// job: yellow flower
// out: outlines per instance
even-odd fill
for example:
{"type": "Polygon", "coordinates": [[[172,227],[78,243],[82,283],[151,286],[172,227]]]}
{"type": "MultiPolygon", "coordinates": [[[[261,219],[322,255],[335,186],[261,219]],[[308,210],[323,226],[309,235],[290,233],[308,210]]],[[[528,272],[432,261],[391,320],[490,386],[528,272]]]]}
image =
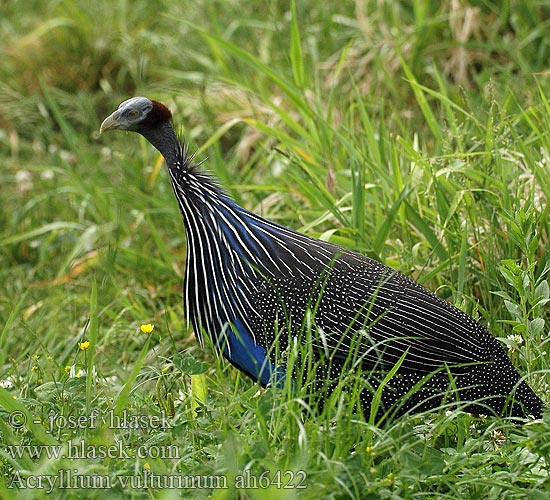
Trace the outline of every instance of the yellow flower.
{"type": "Polygon", "coordinates": [[[71,367],[72,366],[69,365],[65,366],[64,371],[67,373],[69,373],[71,369],[71,367]]]}
{"type": "Polygon", "coordinates": [[[87,341],[82,342],[78,342],[78,347],[83,351],[89,349],[90,345],[90,342],[86,340],[87,341]]]}
{"type": "Polygon", "coordinates": [[[152,332],[154,328],[154,325],[150,324],[142,324],[140,327],[141,332],[148,334],[152,332]]]}
{"type": "Polygon", "coordinates": [[[147,462],[143,464],[144,469],[148,470],[152,469],[151,468],[148,462],[147,462]]]}
{"type": "Polygon", "coordinates": [[[41,357],[39,355],[35,354],[32,357],[32,359],[35,361],[39,361],[37,360],[41,357]]]}

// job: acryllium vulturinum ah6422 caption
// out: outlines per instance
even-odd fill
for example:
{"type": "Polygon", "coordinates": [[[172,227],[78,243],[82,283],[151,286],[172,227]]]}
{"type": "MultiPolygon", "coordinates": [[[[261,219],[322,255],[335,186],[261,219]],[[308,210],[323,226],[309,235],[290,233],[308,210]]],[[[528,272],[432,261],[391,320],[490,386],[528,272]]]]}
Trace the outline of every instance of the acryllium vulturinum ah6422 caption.
{"type": "MultiPolygon", "coordinates": [[[[267,220],[237,205],[188,154],[186,146],[177,138],[171,122],[171,112],[162,104],[144,97],[135,97],[122,103],[101,125],[101,132],[111,129],[135,131],[143,135],[165,157],[172,186],[182,215],[187,237],[187,257],[184,291],[184,307],[198,337],[206,331],[214,345],[232,364],[263,385],[284,379],[286,367],[280,356],[289,346],[289,339],[307,346],[318,360],[316,377],[337,381],[343,369],[355,367],[374,389],[380,384],[381,377],[401,361],[399,368],[382,390],[381,407],[386,409],[400,403],[398,412],[419,411],[439,406],[449,389],[473,413],[505,413],[512,416],[541,415],[542,401],[521,378],[503,348],[487,329],[468,315],[438,297],[411,279],[367,257],[336,245],[309,237],[267,220]],[[307,316],[310,330],[306,333],[303,323],[307,316]],[[354,363],[346,362],[352,350],[354,363]],[[411,392],[421,379],[424,384],[411,392]]],[[[372,391],[364,388],[360,397],[366,410],[370,407],[372,391]]]]}

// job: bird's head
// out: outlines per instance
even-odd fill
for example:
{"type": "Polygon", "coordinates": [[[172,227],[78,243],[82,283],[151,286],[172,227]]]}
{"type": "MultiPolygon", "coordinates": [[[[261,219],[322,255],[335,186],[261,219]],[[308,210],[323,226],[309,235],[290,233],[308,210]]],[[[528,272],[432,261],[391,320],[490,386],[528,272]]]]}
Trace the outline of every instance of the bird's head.
{"type": "Polygon", "coordinates": [[[117,109],[103,121],[100,127],[100,133],[109,130],[117,129],[137,132],[145,135],[146,132],[157,128],[164,123],[170,122],[172,115],[170,111],[167,107],[160,103],[138,95],[121,103],[117,109]]]}

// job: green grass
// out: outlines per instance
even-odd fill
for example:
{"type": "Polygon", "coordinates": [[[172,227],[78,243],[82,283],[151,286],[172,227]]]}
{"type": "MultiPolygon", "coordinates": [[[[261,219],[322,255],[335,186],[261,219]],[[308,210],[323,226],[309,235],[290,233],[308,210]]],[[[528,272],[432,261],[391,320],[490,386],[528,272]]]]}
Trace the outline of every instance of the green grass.
{"type": "Polygon", "coordinates": [[[180,303],[186,239],[166,173],[153,148],[133,134],[98,136],[99,121],[126,97],[142,93],[169,103],[189,144],[239,203],[277,222],[370,255],[411,276],[484,323],[508,347],[513,363],[547,404],[550,360],[548,353],[550,146],[549,11],[542,2],[486,2],[460,7],[454,2],[298,2],[292,9],[287,2],[156,2],[114,0],[96,5],[77,0],[22,2],[6,0],[0,8],[1,59],[0,68],[0,201],[0,498],[46,498],[48,486],[24,488],[28,477],[59,477],[59,471],[73,471],[73,481],[109,478],[112,488],[57,489],[55,498],[203,498],[226,499],[355,498],[547,498],[549,491],[550,419],[518,428],[504,419],[477,419],[457,409],[382,422],[366,421],[352,410],[358,385],[352,376],[342,376],[353,394],[338,390],[317,416],[300,388],[261,389],[196,342],[180,303]],[[135,480],[152,476],[185,479],[184,489],[123,487],[117,477],[135,480]],[[61,457],[32,457],[28,448],[17,458],[14,445],[61,445],[61,457]],[[135,428],[111,428],[109,417],[143,416],[135,428]],[[69,447],[83,440],[87,455],[69,459],[69,447]],[[256,488],[243,488],[246,477],[256,478],[256,488]],[[150,335],[139,330],[145,322],[156,326],[150,335]],[[305,478],[306,489],[281,487],[291,481],[295,487],[305,478]],[[77,343],[89,340],[91,348],[81,351],[77,343]]]}

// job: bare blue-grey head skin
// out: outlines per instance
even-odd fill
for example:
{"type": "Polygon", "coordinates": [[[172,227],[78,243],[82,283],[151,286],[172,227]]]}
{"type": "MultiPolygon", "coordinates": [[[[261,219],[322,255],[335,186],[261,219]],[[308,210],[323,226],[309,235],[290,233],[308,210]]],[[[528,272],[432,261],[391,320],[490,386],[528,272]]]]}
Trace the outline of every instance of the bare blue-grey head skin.
{"type": "Polygon", "coordinates": [[[356,356],[352,363],[369,384],[360,395],[367,418],[372,400],[372,390],[377,390],[384,374],[400,363],[399,369],[382,390],[380,413],[397,406],[398,413],[422,411],[440,406],[449,396],[449,388],[454,387],[465,408],[475,413],[507,413],[517,417],[541,416],[544,404],[520,376],[500,343],[483,325],[414,281],[377,261],[329,242],[317,240],[265,219],[240,206],[218,187],[215,181],[187,156],[187,149],[177,138],[171,122],[171,112],[162,104],[144,97],[135,97],[122,103],[101,125],[100,132],[116,129],[141,133],[166,159],[169,176],[182,216],[187,235],[187,256],[184,290],[185,311],[198,337],[205,332],[211,337],[214,345],[232,364],[263,385],[281,380],[284,376],[312,378],[301,372],[286,373],[287,367],[277,355],[290,349],[289,340],[306,343],[316,357],[313,379],[320,389],[333,386],[344,370],[350,370],[350,353],[356,356]],[[311,325],[311,335],[306,335],[302,327],[307,319],[311,325]]]}
{"type": "Polygon", "coordinates": [[[122,102],[116,110],[103,121],[100,127],[100,133],[109,130],[120,130],[137,132],[142,135],[165,156],[168,166],[172,162],[176,161],[180,145],[171,123],[172,115],[169,109],[161,103],[142,96],[137,96],[122,102]]]}
{"type": "Polygon", "coordinates": [[[147,118],[154,106],[153,101],[146,97],[141,96],[137,96],[122,102],[116,110],[103,121],[100,127],[100,133],[109,130],[118,129],[137,132],[147,118]]]}

